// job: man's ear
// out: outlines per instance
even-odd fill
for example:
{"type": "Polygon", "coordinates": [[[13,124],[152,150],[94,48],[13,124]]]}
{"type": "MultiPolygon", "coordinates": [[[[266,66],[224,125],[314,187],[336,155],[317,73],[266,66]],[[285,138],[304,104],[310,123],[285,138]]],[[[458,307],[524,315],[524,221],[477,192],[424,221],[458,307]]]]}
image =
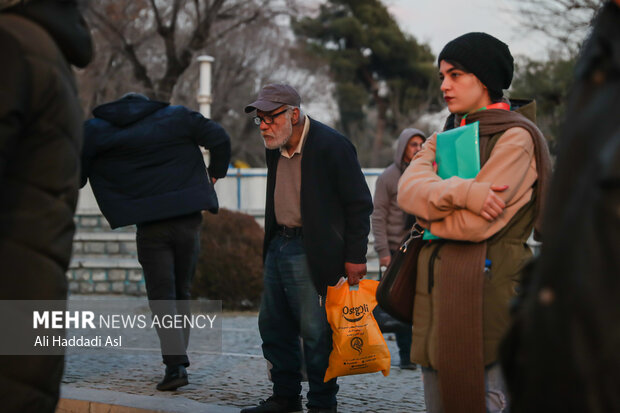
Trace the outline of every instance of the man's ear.
{"type": "Polygon", "coordinates": [[[300,117],[300,109],[296,107],[294,109],[293,107],[292,122],[293,125],[297,125],[299,123],[300,117]]]}

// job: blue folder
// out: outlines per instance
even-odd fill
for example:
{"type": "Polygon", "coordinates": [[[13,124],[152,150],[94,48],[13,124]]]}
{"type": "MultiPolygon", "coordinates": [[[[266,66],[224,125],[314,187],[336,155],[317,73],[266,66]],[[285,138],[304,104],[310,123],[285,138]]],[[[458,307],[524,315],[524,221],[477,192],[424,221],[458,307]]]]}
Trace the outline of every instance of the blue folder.
{"type": "MultiPolygon", "coordinates": [[[[436,140],[436,162],[438,166],[437,174],[440,178],[445,179],[456,176],[466,179],[475,178],[480,170],[479,133],[479,122],[473,122],[473,123],[446,131],[438,134],[436,140]]],[[[425,230],[423,237],[424,240],[440,239],[427,230],[425,230]]]]}

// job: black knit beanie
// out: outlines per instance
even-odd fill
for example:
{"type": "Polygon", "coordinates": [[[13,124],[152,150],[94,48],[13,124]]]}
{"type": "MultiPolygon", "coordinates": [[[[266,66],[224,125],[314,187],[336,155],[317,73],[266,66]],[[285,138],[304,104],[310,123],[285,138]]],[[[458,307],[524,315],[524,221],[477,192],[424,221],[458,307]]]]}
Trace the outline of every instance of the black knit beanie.
{"type": "Polygon", "coordinates": [[[494,37],[488,34],[480,32],[473,32],[461,36],[447,43],[439,55],[438,60],[438,65],[443,60],[456,62],[472,73],[491,91],[501,94],[502,89],[507,89],[510,85],[513,77],[514,63],[513,58],[506,44],[494,37]]]}

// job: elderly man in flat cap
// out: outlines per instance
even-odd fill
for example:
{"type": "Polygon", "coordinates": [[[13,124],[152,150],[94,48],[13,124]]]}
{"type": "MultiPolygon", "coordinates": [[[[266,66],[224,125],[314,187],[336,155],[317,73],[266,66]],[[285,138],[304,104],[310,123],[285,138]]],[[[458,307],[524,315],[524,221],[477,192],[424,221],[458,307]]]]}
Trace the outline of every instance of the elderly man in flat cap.
{"type": "Polygon", "coordinates": [[[265,217],[264,262],[264,289],[259,316],[259,326],[264,356],[272,364],[273,395],[255,407],[244,409],[243,413],[302,411],[301,398],[301,349],[299,337],[303,337],[303,348],[309,384],[308,412],[336,412],[336,394],[339,388],[335,379],[323,382],[332,346],[331,333],[324,306],[327,286],[336,284],[341,276],[347,275],[349,284],[356,285],[366,273],[366,254],[372,199],[358,161],[355,148],[344,135],[303,114],[300,108],[301,98],[295,89],[285,84],[269,84],[260,91],[257,100],[245,107],[245,113],[257,111],[254,118],[265,144],[268,173],[265,217]]]}

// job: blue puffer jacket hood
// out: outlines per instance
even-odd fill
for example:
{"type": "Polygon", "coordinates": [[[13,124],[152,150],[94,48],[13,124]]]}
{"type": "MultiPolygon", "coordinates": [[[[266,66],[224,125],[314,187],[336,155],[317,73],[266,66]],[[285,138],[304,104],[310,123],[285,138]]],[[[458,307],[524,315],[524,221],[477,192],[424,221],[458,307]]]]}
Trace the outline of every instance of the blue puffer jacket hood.
{"type": "Polygon", "coordinates": [[[169,105],[167,102],[153,101],[142,95],[136,94],[131,94],[118,100],[100,105],[93,110],[93,115],[98,118],[102,119],[116,126],[123,127],[132,124],[169,105]]]}

